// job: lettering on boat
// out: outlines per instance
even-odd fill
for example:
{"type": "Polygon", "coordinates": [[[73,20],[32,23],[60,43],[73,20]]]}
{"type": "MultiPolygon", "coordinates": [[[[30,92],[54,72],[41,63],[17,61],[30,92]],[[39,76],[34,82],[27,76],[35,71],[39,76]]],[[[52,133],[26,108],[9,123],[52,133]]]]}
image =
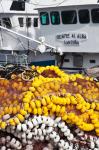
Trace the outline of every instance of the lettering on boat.
{"type": "Polygon", "coordinates": [[[56,39],[61,41],[64,42],[65,45],[70,46],[79,46],[81,42],[88,40],[88,34],[86,33],[78,33],[71,32],[67,33],[64,33],[56,35],[56,39]]]}

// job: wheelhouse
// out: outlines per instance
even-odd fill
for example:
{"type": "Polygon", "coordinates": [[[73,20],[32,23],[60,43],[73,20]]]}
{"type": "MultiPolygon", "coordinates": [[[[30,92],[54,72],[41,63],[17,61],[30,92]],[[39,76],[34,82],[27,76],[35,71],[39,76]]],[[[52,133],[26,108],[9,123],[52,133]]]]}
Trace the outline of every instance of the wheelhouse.
{"type": "Polygon", "coordinates": [[[87,62],[87,67],[93,66],[99,64],[99,14],[99,4],[97,0],[87,0],[89,1],[83,0],[82,1],[76,0],[68,0],[56,6],[47,7],[43,7],[37,8],[39,12],[40,22],[40,35],[45,37],[46,41],[52,45],[56,47],[59,47],[65,54],[64,66],[71,67],[82,67],[86,68],[86,64],[87,62]],[[79,61],[76,60],[78,59],[79,61]]]}

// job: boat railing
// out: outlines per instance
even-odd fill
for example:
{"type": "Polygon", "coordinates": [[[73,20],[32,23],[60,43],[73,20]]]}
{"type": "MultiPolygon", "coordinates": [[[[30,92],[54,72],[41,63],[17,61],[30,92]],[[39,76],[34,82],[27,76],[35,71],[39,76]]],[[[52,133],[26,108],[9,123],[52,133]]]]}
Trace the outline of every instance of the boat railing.
{"type": "Polygon", "coordinates": [[[0,65],[13,64],[22,65],[26,65],[24,66],[28,65],[27,59],[27,55],[23,54],[19,55],[15,54],[0,54],[0,65]]]}

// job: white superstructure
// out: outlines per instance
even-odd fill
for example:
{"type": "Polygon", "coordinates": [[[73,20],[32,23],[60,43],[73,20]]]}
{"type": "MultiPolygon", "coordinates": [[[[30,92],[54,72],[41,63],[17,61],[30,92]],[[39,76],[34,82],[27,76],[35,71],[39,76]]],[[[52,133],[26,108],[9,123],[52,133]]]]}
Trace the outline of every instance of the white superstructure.
{"type": "Polygon", "coordinates": [[[56,47],[58,47],[64,52],[64,56],[62,62],[62,67],[75,69],[93,67],[91,66],[99,65],[99,5],[98,0],[65,0],[58,5],[48,6],[42,6],[37,8],[39,12],[41,26],[40,24],[40,36],[44,36],[47,42],[56,47]]]}

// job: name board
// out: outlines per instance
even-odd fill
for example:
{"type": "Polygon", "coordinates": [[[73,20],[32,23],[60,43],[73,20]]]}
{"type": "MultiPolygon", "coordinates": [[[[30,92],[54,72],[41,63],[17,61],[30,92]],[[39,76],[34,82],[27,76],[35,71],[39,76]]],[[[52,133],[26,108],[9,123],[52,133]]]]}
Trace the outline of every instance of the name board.
{"type": "Polygon", "coordinates": [[[88,37],[87,33],[75,33],[69,32],[71,33],[65,33],[56,35],[56,39],[60,41],[64,42],[65,45],[70,46],[79,46],[81,42],[83,42],[87,40],[88,38],[88,37]]]}

